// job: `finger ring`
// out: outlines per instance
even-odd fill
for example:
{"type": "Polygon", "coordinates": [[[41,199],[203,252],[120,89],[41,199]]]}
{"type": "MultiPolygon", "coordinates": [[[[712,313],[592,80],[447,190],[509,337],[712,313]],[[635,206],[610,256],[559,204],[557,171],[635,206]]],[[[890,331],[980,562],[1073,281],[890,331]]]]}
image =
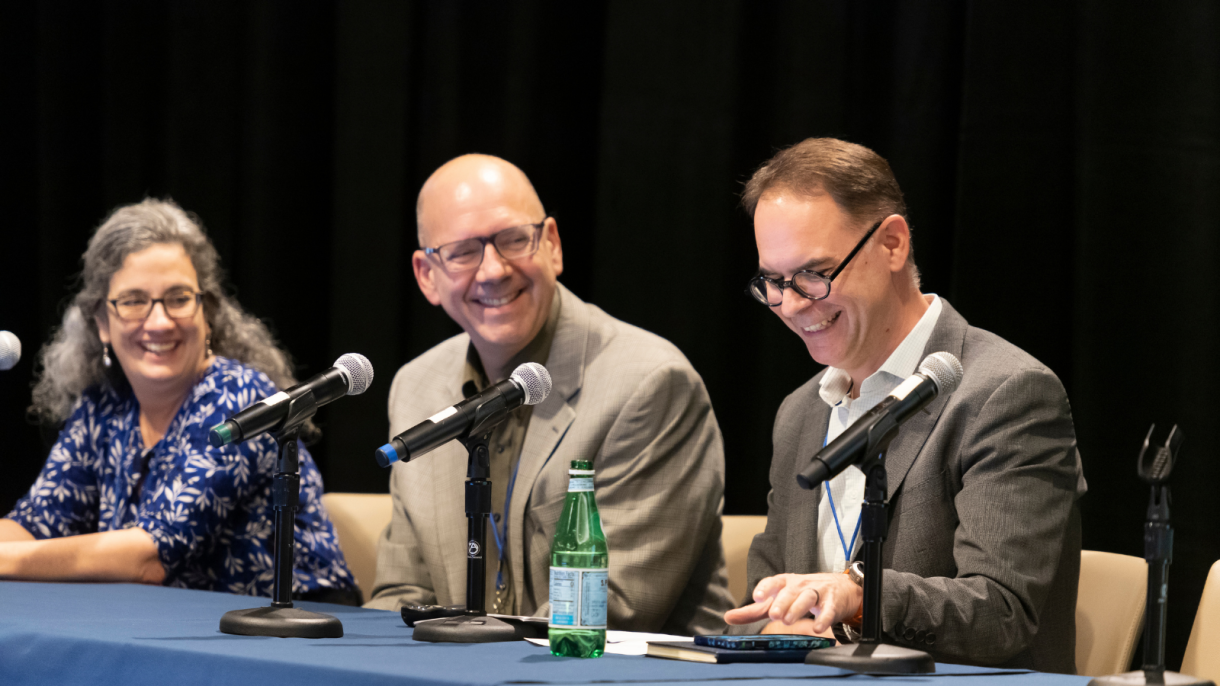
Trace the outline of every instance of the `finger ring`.
{"type": "Polygon", "coordinates": [[[816,606],[820,606],[820,592],[815,589],[813,589],[815,593],[816,597],[816,599],[814,605],[816,606]]]}

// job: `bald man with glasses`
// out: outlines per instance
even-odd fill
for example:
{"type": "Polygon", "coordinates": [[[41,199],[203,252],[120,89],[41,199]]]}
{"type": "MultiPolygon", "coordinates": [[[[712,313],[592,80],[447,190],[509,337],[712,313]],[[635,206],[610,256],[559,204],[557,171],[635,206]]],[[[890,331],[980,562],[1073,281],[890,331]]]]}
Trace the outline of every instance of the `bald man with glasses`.
{"type": "MultiPolygon", "coordinates": [[[[609,628],[681,634],[707,633],[724,627],[722,614],[731,607],[720,540],[724,474],[722,438],[703,382],[679,350],[663,339],[615,319],[558,284],[564,259],[556,220],[548,216],[527,177],[514,165],[489,155],[466,155],[447,162],[426,181],[416,202],[420,249],[412,256],[415,279],[428,302],[440,306],[465,332],[439,344],[398,370],[389,395],[390,435],[396,434],[506,377],[522,362],[541,362],[552,374],[553,391],[540,405],[519,407],[490,437],[493,539],[487,542],[486,609],[502,614],[549,615],[549,548],[567,492],[570,460],[593,460],[597,501],[609,549],[609,628]]],[[[392,467],[393,518],[380,543],[372,607],[393,610],[404,604],[464,604],[466,588],[465,449],[453,442],[420,459],[392,467]]]]}

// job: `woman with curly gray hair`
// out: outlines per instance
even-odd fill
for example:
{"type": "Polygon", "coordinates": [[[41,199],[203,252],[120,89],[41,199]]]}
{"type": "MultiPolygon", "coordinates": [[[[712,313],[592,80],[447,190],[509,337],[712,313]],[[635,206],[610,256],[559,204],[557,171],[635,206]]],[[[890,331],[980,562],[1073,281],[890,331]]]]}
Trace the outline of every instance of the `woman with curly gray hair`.
{"type": "MultiPolygon", "coordinates": [[[[0,579],[132,581],[269,596],[272,584],[270,501],[276,445],[269,435],[216,449],[208,443],[207,430],[254,402],[294,383],[289,356],[277,347],[268,329],[223,292],[219,256],[196,220],[171,201],[148,200],[116,209],[94,234],[83,257],[82,283],[53,338],[41,352],[42,371],[33,393],[32,413],[44,421],[65,423],[37,481],[0,524],[0,579]]],[[[296,597],[358,603],[359,595],[339,549],[333,527],[321,505],[322,481],[311,456],[300,450],[301,503],[295,523],[296,547],[293,590],[296,597]]]]}

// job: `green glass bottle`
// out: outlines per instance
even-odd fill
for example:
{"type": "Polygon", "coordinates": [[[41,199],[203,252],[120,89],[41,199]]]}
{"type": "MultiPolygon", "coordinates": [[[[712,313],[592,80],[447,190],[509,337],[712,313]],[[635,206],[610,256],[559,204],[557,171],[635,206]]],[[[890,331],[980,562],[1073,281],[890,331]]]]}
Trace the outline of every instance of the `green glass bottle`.
{"type": "Polygon", "coordinates": [[[550,589],[551,615],[548,634],[552,655],[568,657],[599,657],[604,654],[606,635],[608,591],[608,551],[593,491],[594,474],[591,461],[573,460],[570,464],[569,488],[551,548],[550,589]]]}

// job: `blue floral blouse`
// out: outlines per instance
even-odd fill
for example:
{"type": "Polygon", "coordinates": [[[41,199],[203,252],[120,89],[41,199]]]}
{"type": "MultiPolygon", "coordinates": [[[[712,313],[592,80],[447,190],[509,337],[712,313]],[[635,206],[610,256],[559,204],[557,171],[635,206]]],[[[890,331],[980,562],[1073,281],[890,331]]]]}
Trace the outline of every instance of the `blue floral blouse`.
{"type": "MultiPolygon", "coordinates": [[[[271,489],[278,448],[267,433],[239,444],[216,448],[208,443],[208,429],[277,390],[267,375],[229,359],[217,357],[182,405],[163,438],[150,451],[145,449],[138,419],[139,407],[134,394],[96,386],[85,391],[63,428],[38,479],[8,515],[38,539],[138,527],[152,535],[166,571],[165,585],[270,597],[273,585],[273,515],[271,489]]],[[[294,594],[355,587],[339,547],[334,528],[320,502],[323,487],[320,472],[304,448],[300,453],[300,506],[295,521],[294,594]]]]}

